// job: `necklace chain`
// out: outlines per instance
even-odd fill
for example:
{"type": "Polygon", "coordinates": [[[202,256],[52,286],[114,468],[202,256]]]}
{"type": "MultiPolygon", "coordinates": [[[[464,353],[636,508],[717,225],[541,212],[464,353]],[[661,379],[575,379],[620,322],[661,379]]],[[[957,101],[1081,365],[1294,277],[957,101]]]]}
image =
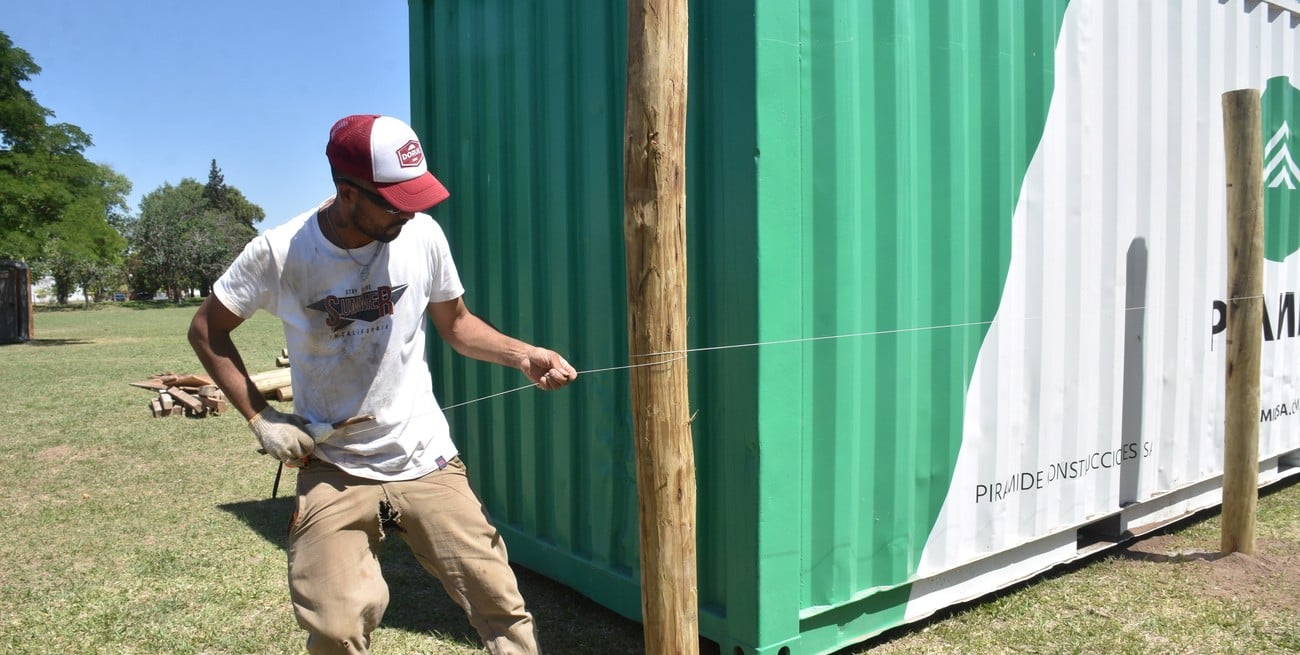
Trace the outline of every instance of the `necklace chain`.
{"type": "Polygon", "coordinates": [[[365,281],[368,277],[371,265],[374,263],[382,249],[384,244],[381,241],[376,247],[372,254],[369,262],[362,264],[352,253],[352,249],[342,244],[343,240],[337,231],[337,228],[333,225],[332,216],[332,205],[325,210],[324,222],[329,226],[329,230],[350,259],[361,268],[360,273],[361,280],[365,281]]]}

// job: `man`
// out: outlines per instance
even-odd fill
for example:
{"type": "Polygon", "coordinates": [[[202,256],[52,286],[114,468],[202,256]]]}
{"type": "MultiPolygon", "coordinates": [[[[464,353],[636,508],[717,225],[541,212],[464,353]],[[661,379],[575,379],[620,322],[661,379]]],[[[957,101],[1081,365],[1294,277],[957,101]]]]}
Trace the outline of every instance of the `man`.
{"type": "Polygon", "coordinates": [[[388,594],[374,551],[385,535],[399,533],[467,615],[492,654],[538,653],[531,614],[527,613],[501,539],[472,490],[433,391],[426,359],[426,314],[444,341],[464,355],[518,369],[543,390],[557,389],[575,380],[578,373],[559,354],[503,335],[470,312],[462,301],[463,289],[441,228],[423,211],[448,198],[448,191],[428,172],[420,142],[409,126],[391,117],[356,115],[341,119],[332,128],[326,151],[336,186],[335,198],[250,242],[218,282],[191,322],[189,340],[207,370],[246,419],[263,450],[298,470],[297,507],[289,533],[288,560],[290,591],[299,624],[308,631],[307,648],[310,653],[368,653],[371,635],[387,606],[388,594]],[[294,415],[270,408],[251,381],[230,333],[260,307],[281,318],[293,361],[294,415]],[[363,414],[374,419],[331,430],[330,425],[363,414]]]}

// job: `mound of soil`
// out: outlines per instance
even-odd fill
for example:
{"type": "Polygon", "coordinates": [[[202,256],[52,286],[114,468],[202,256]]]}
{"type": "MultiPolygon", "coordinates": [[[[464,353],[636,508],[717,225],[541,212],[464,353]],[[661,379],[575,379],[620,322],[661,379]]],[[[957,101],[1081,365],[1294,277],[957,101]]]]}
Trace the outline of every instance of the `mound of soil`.
{"type": "Polygon", "coordinates": [[[1300,615],[1300,543],[1284,540],[1256,539],[1256,552],[1252,555],[1237,553],[1225,555],[1218,552],[1180,551],[1171,548],[1175,537],[1168,535],[1158,535],[1136,541],[1123,549],[1121,556],[1133,561],[1177,562],[1179,576],[1185,576],[1185,584],[1199,586],[1206,595],[1229,600],[1251,597],[1257,602],[1300,615]]]}

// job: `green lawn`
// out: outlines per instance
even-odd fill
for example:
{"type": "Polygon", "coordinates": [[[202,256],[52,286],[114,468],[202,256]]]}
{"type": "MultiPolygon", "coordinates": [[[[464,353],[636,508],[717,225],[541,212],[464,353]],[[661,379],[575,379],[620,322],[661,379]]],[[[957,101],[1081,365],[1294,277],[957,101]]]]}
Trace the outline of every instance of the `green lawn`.
{"type": "MultiPolygon", "coordinates": [[[[276,465],[256,452],[253,438],[238,413],[200,419],[152,417],[148,407],[154,393],[127,384],[161,372],[203,372],[183,336],[195,308],[145,303],[81,310],[37,311],[33,342],[0,346],[0,425],[7,426],[0,464],[6,474],[0,481],[0,652],[17,654],[234,653],[301,653],[304,634],[295,623],[287,593],[284,547],[294,473],[286,472],[278,499],[270,499],[276,465]]],[[[379,653],[479,653],[478,640],[461,612],[415,562],[399,539],[381,553],[393,600],[375,643],[379,653]]],[[[572,591],[525,571],[520,580],[542,626],[545,643],[556,653],[636,652],[641,644],[640,626],[602,609],[572,591]]],[[[250,370],[270,370],[284,343],[277,321],[261,312],[235,333],[250,370]]]]}
{"type": "MultiPolygon", "coordinates": [[[[285,580],[284,544],[294,474],[287,472],[279,499],[269,498],[276,465],[256,453],[252,436],[237,413],[201,419],[152,417],[147,406],[153,393],[127,384],[161,372],[202,372],[183,335],[194,306],[136,303],[83,310],[39,310],[34,341],[0,347],[0,424],[5,426],[0,490],[0,652],[19,654],[77,653],[130,654],[299,653],[305,636],[294,623],[285,580]]],[[[1300,623],[1295,620],[1300,588],[1300,486],[1291,485],[1261,499],[1260,557],[1244,560],[1134,552],[1112,554],[922,624],[901,629],[845,653],[1154,653],[1300,653],[1300,623]]],[[[374,644],[377,653],[482,653],[465,618],[397,540],[381,553],[393,600],[374,644]]],[[[548,654],[641,652],[640,627],[533,573],[520,571],[524,592],[538,620],[548,654]]],[[[271,370],[283,344],[277,322],[263,312],[237,331],[236,338],[252,371],[271,370]]],[[[1172,552],[1213,552],[1219,544],[1214,515],[1188,524],[1158,543],[1172,552]]]]}

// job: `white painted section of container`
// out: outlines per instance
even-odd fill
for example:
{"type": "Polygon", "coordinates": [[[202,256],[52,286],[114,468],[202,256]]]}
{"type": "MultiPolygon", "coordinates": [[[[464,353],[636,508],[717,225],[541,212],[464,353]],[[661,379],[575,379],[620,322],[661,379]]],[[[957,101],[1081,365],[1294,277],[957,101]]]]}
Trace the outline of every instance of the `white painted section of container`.
{"type": "MultiPolygon", "coordinates": [[[[1110,530],[1135,532],[1221,501],[1225,333],[1212,334],[1215,301],[1223,301],[1227,285],[1222,93],[1244,87],[1264,90],[1271,78],[1286,77],[1300,84],[1300,17],[1279,7],[1298,3],[1201,0],[1073,0],[1055,51],[1055,88],[1043,137],[1029,169],[1012,223],[1012,252],[1009,274],[997,315],[981,349],[967,396],[963,441],[953,481],[920,564],[907,613],[908,621],[1025,578],[1079,555],[1078,530],[1103,519],[1110,530]]],[[[1263,343],[1262,406],[1276,410],[1261,422],[1260,450],[1265,482],[1292,474],[1300,445],[1300,338],[1291,334],[1263,343]]],[[[1300,292],[1300,256],[1265,264],[1265,296],[1272,321],[1288,292],[1300,292]]]]}

